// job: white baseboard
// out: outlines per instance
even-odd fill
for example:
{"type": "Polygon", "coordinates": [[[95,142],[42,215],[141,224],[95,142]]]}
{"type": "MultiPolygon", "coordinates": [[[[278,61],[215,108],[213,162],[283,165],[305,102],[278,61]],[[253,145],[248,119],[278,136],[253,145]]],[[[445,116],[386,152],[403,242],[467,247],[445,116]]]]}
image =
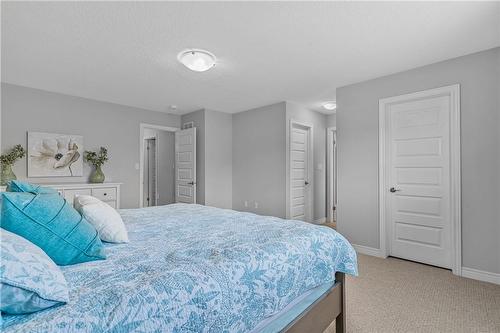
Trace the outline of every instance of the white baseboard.
{"type": "Polygon", "coordinates": [[[474,269],[472,268],[462,267],[462,277],[464,277],[482,281],[500,285],[500,274],[474,269]]]}
{"type": "Polygon", "coordinates": [[[326,217],[322,217],[322,218],[316,220],[315,219],[313,223],[316,224],[324,224],[326,221],[326,217]]]}
{"type": "MultiPolygon", "coordinates": [[[[460,275],[463,277],[491,283],[495,284],[500,285],[500,273],[494,273],[475,269],[471,268],[463,267],[461,269],[462,274],[460,275]]],[[[360,245],[352,244],[353,248],[355,249],[357,253],[382,258],[386,258],[386,256],[382,253],[380,249],[364,246],[360,245]]]]}
{"type": "Polygon", "coordinates": [[[360,245],[352,244],[353,247],[356,251],[358,253],[367,255],[382,258],[386,258],[386,257],[382,252],[380,249],[364,246],[360,245]]]}

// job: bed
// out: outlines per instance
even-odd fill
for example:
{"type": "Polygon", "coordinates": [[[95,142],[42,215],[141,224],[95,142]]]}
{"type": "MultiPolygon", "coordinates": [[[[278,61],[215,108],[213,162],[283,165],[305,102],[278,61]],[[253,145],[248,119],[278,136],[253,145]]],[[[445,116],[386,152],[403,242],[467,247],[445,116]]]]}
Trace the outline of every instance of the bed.
{"type": "Polygon", "coordinates": [[[130,244],[106,244],[107,259],[61,267],[70,288],[70,303],[29,315],[2,316],[2,332],[260,332],[321,332],[336,318],[337,332],[345,332],[345,274],[357,275],[356,253],[346,239],[332,229],[307,223],[197,205],[175,204],[165,206],[119,211],[129,232],[130,244]]]}

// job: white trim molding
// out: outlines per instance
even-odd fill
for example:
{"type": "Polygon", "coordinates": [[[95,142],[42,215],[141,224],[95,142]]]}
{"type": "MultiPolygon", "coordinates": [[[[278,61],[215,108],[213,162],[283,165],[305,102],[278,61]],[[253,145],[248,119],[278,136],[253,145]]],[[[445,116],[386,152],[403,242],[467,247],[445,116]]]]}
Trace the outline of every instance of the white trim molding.
{"type": "Polygon", "coordinates": [[[498,273],[494,273],[475,269],[466,267],[462,267],[461,269],[462,277],[468,278],[500,285],[500,274],[498,273]]]}
{"type": "Polygon", "coordinates": [[[386,182],[389,178],[389,170],[385,168],[387,156],[386,147],[386,114],[387,106],[398,102],[432,97],[445,96],[449,96],[450,104],[450,210],[451,232],[451,248],[452,258],[451,267],[454,275],[462,275],[462,253],[461,244],[462,240],[461,231],[461,160],[460,153],[461,149],[460,140],[460,84],[447,86],[423,91],[397,96],[381,99],[379,101],[379,212],[380,250],[386,258],[389,254],[389,249],[386,223],[387,219],[388,201],[386,197],[388,195],[386,182]]]}
{"type": "Polygon", "coordinates": [[[357,253],[366,255],[382,258],[386,259],[385,258],[388,256],[384,255],[384,254],[381,249],[374,248],[366,246],[360,245],[352,244],[353,247],[357,253]]]}

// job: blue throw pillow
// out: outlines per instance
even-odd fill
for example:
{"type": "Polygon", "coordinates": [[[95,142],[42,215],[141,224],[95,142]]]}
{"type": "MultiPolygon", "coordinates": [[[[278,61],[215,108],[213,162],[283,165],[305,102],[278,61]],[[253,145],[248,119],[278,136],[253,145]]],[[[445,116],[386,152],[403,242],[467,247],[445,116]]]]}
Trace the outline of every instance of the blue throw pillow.
{"type": "Polygon", "coordinates": [[[51,188],[29,183],[16,180],[11,180],[7,185],[7,191],[12,192],[27,192],[35,194],[48,193],[58,193],[56,190],[51,188]]]}
{"type": "Polygon", "coordinates": [[[47,194],[35,194],[24,192],[2,192],[3,199],[0,223],[1,227],[25,238],[41,248],[57,265],[68,265],[101,259],[105,259],[104,247],[100,240],[97,230],[57,193],[47,194]]]}
{"type": "Polygon", "coordinates": [[[69,300],[67,283],[59,267],[38,247],[22,237],[0,228],[1,248],[0,281],[0,309],[2,313],[13,314],[26,314],[42,310],[50,307],[68,302],[69,300]]]}

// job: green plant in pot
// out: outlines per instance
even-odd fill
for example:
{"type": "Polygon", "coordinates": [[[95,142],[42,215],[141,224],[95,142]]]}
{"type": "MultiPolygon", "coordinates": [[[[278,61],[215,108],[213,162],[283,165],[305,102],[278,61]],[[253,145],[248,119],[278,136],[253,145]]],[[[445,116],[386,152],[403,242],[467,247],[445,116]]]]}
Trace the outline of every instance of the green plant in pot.
{"type": "Polygon", "coordinates": [[[105,179],[105,176],[101,168],[104,163],[108,160],[108,152],[106,148],[100,147],[99,152],[89,151],[84,151],[84,157],[87,162],[94,166],[95,170],[92,173],[89,179],[91,183],[103,183],[105,179]]]}
{"type": "Polygon", "coordinates": [[[10,152],[2,155],[0,155],[1,172],[0,179],[0,185],[5,186],[9,183],[7,182],[18,179],[12,170],[12,166],[17,160],[22,158],[25,156],[25,152],[24,148],[20,145],[16,145],[10,152]]]}

